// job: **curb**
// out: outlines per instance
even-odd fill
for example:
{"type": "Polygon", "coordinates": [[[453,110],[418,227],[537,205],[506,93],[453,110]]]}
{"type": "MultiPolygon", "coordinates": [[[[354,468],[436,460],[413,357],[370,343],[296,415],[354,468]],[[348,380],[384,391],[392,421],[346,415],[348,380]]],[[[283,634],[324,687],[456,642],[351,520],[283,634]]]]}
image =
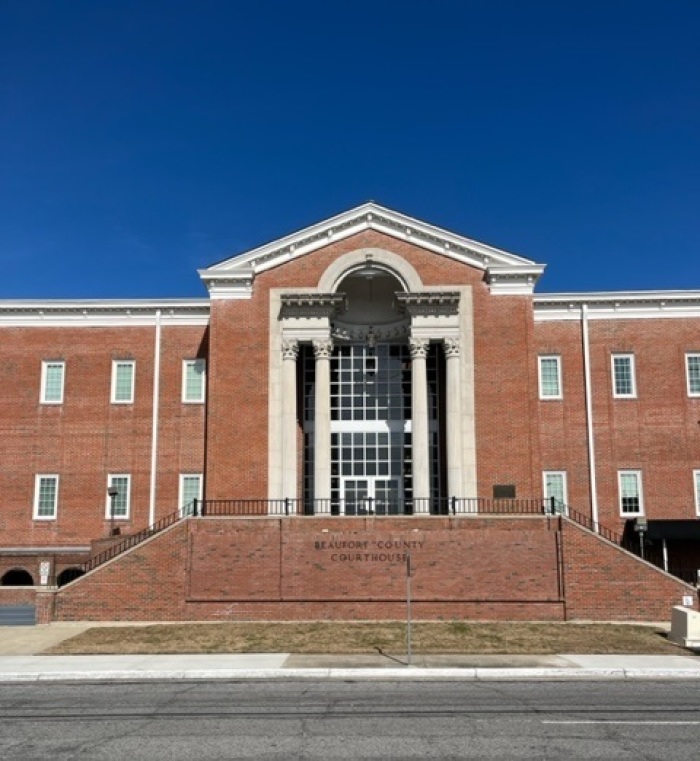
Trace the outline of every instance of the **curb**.
{"type": "Polygon", "coordinates": [[[504,680],[554,680],[571,681],[580,680],[691,679],[700,680],[700,669],[650,669],[520,668],[409,668],[404,669],[348,668],[267,669],[229,669],[203,670],[199,669],[166,671],[144,670],[20,672],[0,673],[0,683],[13,682],[78,681],[140,681],[193,680],[206,681],[271,680],[381,680],[421,681],[432,680],[493,681],[504,680]]]}

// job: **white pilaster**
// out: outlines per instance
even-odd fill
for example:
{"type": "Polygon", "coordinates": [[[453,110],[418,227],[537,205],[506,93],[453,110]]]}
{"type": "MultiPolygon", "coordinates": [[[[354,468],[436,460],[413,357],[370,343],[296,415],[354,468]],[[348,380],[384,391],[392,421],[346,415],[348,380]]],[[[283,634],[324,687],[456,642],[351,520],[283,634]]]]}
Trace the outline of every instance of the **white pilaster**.
{"type": "MultiPolygon", "coordinates": [[[[331,340],[314,340],[313,345],[315,360],[315,409],[314,432],[314,500],[330,500],[331,494],[331,440],[330,425],[331,421],[330,402],[330,361],[332,354],[333,344],[331,340]]],[[[318,505],[321,510],[329,510],[329,505],[318,505]]]]}
{"type": "Polygon", "coordinates": [[[429,340],[411,337],[409,341],[410,352],[412,360],[412,457],[413,479],[413,496],[416,501],[414,512],[429,512],[430,483],[429,450],[428,393],[427,384],[427,356],[429,340]]]}
{"type": "Polygon", "coordinates": [[[297,493],[297,390],[296,386],[297,370],[296,362],[299,350],[298,341],[294,340],[283,340],[282,345],[282,456],[282,497],[286,499],[297,499],[297,493]]]}
{"type": "Polygon", "coordinates": [[[464,497],[462,479],[462,457],[461,434],[462,417],[461,398],[460,347],[459,338],[447,338],[443,340],[446,360],[446,437],[447,459],[447,488],[449,497],[464,497]]]}

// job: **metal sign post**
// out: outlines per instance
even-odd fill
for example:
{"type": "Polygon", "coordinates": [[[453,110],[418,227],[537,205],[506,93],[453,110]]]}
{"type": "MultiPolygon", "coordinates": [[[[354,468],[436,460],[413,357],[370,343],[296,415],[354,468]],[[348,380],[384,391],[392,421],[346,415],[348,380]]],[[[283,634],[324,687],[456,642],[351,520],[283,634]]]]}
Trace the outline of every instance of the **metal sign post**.
{"type": "Polygon", "coordinates": [[[411,667],[412,655],[411,622],[411,577],[412,573],[411,562],[411,556],[409,552],[406,556],[406,574],[407,596],[407,665],[411,667]]]}

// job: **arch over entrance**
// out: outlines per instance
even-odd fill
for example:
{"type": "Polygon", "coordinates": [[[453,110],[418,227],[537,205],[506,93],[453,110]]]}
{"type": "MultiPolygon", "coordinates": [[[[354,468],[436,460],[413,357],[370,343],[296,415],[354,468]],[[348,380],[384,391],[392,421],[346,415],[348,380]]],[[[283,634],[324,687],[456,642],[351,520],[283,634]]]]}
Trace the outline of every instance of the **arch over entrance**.
{"type": "Polygon", "coordinates": [[[6,571],[0,579],[0,586],[34,586],[34,580],[31,574],[24,569],[18,568],[17,568],[6,571]]]}
{"type": "Polygon", "coordinates": [[[401,290],[412,292],[423,290],[423,283],[418,273],[410,263],[398,255],[384,249],[367,247],[346,254],[333,261],[331,265],[325,270],[318,283],[318,291],[322,293],[335,292],[339,290],[338,285],[345,278],[359,271],[367,271],[372,269],[378,273],[394,276],[401,285],[401,290]]]}

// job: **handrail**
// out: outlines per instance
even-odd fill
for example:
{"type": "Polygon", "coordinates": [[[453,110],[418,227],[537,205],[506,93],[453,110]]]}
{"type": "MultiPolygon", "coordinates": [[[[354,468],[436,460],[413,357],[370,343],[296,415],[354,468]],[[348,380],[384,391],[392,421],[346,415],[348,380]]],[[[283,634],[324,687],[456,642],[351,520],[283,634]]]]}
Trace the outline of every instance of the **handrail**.
{"type": "Polygon", "coordinates": [[[86,573],[107,562],[117,556],[139,544],[184,518],[197,513],[197,500],[193,500],[181,509],[169,515],[162,518],[155,523],[134,534],[130,534],[121,541],[112,545],[97,555],[92,557],[82,565],[82,571],[86,573]]]}

